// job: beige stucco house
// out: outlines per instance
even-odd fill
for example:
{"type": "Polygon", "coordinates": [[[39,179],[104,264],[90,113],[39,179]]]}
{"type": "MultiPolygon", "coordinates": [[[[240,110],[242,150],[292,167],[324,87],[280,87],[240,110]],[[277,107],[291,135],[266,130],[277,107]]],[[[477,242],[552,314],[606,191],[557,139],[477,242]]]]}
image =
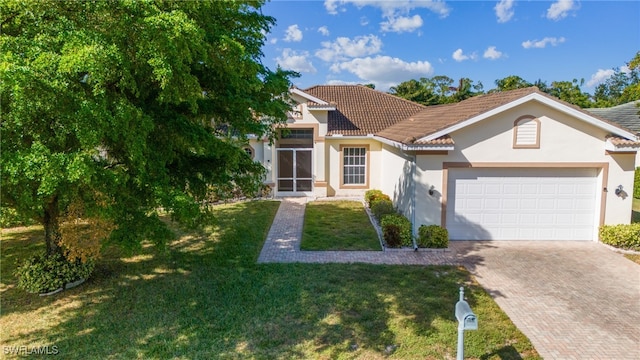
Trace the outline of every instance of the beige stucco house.
{"type": "Polygon", "coordinates": [[[398,209],[413,222],[414,232],[422,224],[437,224],[448,228],[451,240],[597,240],[598,225],[630,223],[636,154],[640,146],[636,133],[618,124],[547,95],[534,87],[473,97],[459,103],[427,107],[362,86],[352,85],[313,86],[304,90],[292,88],[290,92],[296,103],[288,121],[289,134],[271,145],[267,140],[253,139],[250,144],[254,159],[264,164],[268,171],[266,182],[272,186],[277,196],[357,196],[369,189],[379,189],[391,196],[398,209]]]}

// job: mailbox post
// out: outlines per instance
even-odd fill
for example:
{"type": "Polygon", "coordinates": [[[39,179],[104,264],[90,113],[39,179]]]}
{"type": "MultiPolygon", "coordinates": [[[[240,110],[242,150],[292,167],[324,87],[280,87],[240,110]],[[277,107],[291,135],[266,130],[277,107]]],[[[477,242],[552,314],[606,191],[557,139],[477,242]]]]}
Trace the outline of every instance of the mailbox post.
{"type": "Polygon", "coordinates": [[[459,300],[456,304],[455,311],[455,315],[459,323],[458,328],[457,360],[464,360],[464,330],[477,330],[478,326],[477,321],[477,317],[472,311],[468,303],[464,299],[464,288],[460,286],[460,291],[459,300]]]}

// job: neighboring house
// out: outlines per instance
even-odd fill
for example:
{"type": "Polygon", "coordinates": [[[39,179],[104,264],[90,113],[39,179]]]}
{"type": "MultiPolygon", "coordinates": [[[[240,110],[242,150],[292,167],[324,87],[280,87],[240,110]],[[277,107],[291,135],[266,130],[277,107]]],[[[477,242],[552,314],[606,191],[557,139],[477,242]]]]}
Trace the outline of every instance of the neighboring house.
{"type": "MultiPolygon", "coordinates": [[[[633,131],[640,136],[640,100],[630,102],[609,108],[588,108],[587,111],[600,117],[614,122],[633,131]]],[[[640,166],[640,150],[636,156],[636,167],[640,166]]]]}
{"type": "Polygon", "coordinates": [[[423,106],[363,86],[338,85],[334,86],[316,86],[303,90],[292,88],[290,92],[297,105],[292,111],[287,126],[291,132],[271,146],[268,141],[251,140],[251,153],[268,169],[268,181],[278,196],[361,196],[367,189],[379,189],[391,196],[398,209],[412,221],[415,233],[421,224],[437,224],[448,228],[451,240],[597,240],[598,225],[630,223],[635,159],[640,143],[634,131],[545,94],[534,87],[477,96],[455,104],[423,106]]]}
{"type": "Polygon", "coordinates": [[[588,108],[587,111],[596,115],[614,122],[631,130],[640,135],[640,100],[636,100],[631,102],[608,108],[588,108]]]}

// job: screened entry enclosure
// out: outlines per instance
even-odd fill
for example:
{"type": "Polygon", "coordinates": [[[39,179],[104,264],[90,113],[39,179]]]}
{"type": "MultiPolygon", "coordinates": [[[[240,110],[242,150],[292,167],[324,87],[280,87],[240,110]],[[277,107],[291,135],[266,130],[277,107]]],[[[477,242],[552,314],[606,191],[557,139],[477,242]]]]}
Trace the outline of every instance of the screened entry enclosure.
{"type": "Polygon", "coordinates": [[[277,187],[279,192],[309,192],[313,191],[313,176],[312,172],[313,166],[313,129],[291,129],[288,134],[282,136],[278,144],[277,155],[278,166],[277,173],[277,187]]]}

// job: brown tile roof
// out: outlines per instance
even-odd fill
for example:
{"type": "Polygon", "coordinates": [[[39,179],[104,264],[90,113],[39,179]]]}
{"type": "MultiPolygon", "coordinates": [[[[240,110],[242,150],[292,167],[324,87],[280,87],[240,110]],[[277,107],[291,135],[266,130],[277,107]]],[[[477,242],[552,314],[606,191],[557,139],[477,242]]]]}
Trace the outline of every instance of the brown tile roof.
{"type": "Polygon", "coordinates": [[[426,141],[418,140],[413,142],[413,144],[422,145],[453,145],[455,144],[453,139],[448,135],[444,135],[435,139],[426,141]]]}
{"type": "Polygon", "coordinates": [[[411,145],[421,138],[447,128],[504,105],[523,97],[535,93],[561,103],[587,115],[595,117],[604,122],[626,131],[631,131],[616,123],[584,110],[574,105],[551,96],[541,91],[536,86],[508,91],[486,94],[473,97],[458,103],[434,106],[429,106],[424,110],[378,133],[377,135],[396,141],[411,145]],[[406,141],[411,139],[415,141],[406,141]]]}
{"type": "Polygon", "coordinates": [[[402,121],[427,108],[423,106],[389,94],[383,93],[361,85],[319,85],[301,91],[336,106],[336,110],[328,113],[328,135],[342,134],[348,136],[374,134],[402,121]]]}
{"type": "Polygon", "coordinates": [[[611,136],[607,138],[613,145],[623,147],[636,147],[640,148],[640,142],[626,139],[619,137],[613,136],[611,136]]]}
{"type": "Polygon", "coordinates": [[[430,106],[421,112],[412,116],[406,120],[384,130],[377,134],[378,135],[392,140],[402,142],[409,137],[414,137],[418,139],[430,134],[434,133],[498,107],[533,93],[544,94],[535,87],[528,87],[530,88],[519,89],[511,91],[492,93],[473,97],[458,103],[434,106],[430,106]]]}

